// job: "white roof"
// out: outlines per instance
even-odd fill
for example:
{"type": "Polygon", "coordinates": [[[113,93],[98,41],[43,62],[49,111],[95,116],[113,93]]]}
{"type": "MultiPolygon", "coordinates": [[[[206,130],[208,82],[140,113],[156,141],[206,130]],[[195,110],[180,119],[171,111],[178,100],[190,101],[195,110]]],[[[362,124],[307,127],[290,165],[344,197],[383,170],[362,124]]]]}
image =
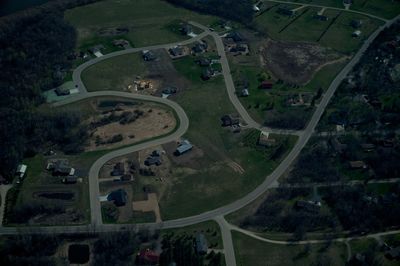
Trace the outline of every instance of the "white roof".
{"type": "Polygon", "coordinates": [[[96,57],[100,57],[104,55],[99,51],[95,51],[97,52],[94,52],[94,54],[96,57]]]}
{"type": "Polygon", "coordinates": [[[17,173],[25,173],[27,169],[27,165],[23,164],[19,164],[21,165],[18,165],[17,169],[17,173]]]}

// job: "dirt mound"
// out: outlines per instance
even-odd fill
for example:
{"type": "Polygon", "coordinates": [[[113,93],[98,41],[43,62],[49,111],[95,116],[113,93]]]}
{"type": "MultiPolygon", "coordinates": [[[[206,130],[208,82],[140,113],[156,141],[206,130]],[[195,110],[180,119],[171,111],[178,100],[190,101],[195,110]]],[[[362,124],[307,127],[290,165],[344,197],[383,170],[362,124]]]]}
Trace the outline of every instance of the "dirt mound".
{"type": "Polygon", "coordinates": [[[269,71],[277,78],[287,82],[301,85],[305,84],[311,80],[315,72],[316,72],[325,65],[333,63],[341,59],[341,56],[337,53],[331,50],[312,43],[288,42],[282,42],[269,40],[262,51],[263,60],[269,71]]]}

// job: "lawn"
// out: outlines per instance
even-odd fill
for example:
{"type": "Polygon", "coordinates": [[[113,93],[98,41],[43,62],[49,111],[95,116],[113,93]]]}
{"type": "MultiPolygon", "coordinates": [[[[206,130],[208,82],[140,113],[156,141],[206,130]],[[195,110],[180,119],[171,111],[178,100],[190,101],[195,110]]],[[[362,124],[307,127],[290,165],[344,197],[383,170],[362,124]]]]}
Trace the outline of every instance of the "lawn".
{"type": "Polygon", "coordinates": [[[114,38],[124,38],[130,41],[132,46],[136,47],[140,47],[157,44],[174,42],[189,38],[171,30],[170,24],[178,19],[187,21],[192,20],[207,25],[217,20],[216,17],[201,15],[185,9],[176,7],[164,1],[158,0],[107,0],[71,9],[66,11],[65,16],[66,20],[76,27],[78,32],[78,47],[82,47],[96,40],[102,42],[107,40],[96,39],[100,37],[97,33],[98,30],[104,28],[121,27],[128,28],[129,32],[121,36],[117,36],[114,38]]]}
{"type": "Polygon", "coordinates": [[[351,8],[355,10],[361,11],[378,16],[389,19],[394,17],[399,14],[400,14],[400,3],[399,1],[377,0],[354,0],[352,5],[351,8]]]}
{"type": "Polygon", "coordinates": [[[328,246],[324,244],[302,245],[279,245],[263,242],[235,231],[232,233],[233,237],[236,259],[237,264],[243,266],[250,266],[266,265],[270,266],[279,265],[283,265],[287,266],[292,265],[345,265],[347,254],[345,245],[341,243],[333,243],[328,246]]]}
{"type": "Polygon", "coordinates": [[[83,83],[84,83],[88,91],[113,90],[127,90],[128,85],[132,85],[136,77],[137,76],[141,76],[145,73],[146,69],[144,62],[140,53],[133,53],[131,54],[123,55],[104,60],[84,70],[81,75],[83,83]]]}
{"type": "Polygon", "coordinates": [[[200,77],[201,67],[193,63],[193,58],[188,57],[175,61],[175,68],[191,81],[191,85],[181,93],[177,95],[176,101],[181,105],[186,112],[190,120],[189,131],[184,135],[205,154],[195,162],[201,166],[194,173],[188,174],[184,171],[176,173],[176,180],[160,200],[160,204],[163,220],[171,219],[193,215],[227,204],[247,194],[263,181],[265,177],[277,166],[278,162],[264,159],[264,155],[249,147],[239,145],[245,132],[235,135],[220,126],[220,118],[225,114],[235,113],[235,109],[229,101],[222,77],[216,77],[208,81],[202,81],[200,77]],[[230,165],[236,162],[246,171],[242,174],[238,173],[230,165]]]}
{"type": "Polygon", "coordinates": [[[370,18],[366,16],[346,12],[342,12],[335,22],[324,35],[320,41],[322,45],[333,48],[337,51],[345,53],[350,54],[356,51],[369,36],[371,34],[380,26],[384,23],[379,20],[370,18]],[[362,20],[362,25],[360,29],[361,33],[362,31],[361,36],[356,38],[352,37],[352,33],[356,30],[350,24],[352,20],[362,20]]]}

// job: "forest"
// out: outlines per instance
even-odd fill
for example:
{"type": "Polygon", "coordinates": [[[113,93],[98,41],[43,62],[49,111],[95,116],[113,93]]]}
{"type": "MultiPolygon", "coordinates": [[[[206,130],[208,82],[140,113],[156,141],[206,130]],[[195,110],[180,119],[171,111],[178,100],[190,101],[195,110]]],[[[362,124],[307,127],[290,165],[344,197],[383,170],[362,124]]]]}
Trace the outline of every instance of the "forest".
{"type": "Polygon", "coordinates": [[[44,99],[41,95],[43,91],[51,89],[63,83],[63,70],[70,68],[71,64],[67,57],[74,52],[76,40],[76,33],[74,28],[63,20],[63,12],[65,8],[94,1],[54,1],[42,7],[4,18],[0,22],[0,78],[0,88],[1,92],[0,103],[0,144],[2,148],[0,152],[0,175],[11,179],[17,165],[24,157],[31,156],[38,152],[42,152],[49,147],[60,149],[67,153],[80,152],[82,143],[86,140],[86,130],[80,127],[80,118],[78,114],[50,111],[39,107],[44,103],[44,99]]]}

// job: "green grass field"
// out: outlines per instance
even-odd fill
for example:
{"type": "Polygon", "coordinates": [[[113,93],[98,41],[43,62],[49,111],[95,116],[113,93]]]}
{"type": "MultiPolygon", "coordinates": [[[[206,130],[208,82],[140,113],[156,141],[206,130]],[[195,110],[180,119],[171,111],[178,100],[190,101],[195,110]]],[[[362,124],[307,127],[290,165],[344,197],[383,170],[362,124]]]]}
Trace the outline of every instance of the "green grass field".
{"type": "Polygon", "coordinates": [[[400,14],[400,2],[398,1],[384,0],[354,0],[352,5],[351,7],[352,9],[364,12],[385,18],[389,19],[394,17],[399,14],[400,14]]]}
{"type": "Polygon", "coordinates": [[[124,38],[130,41],[132,46],[136,47],[140,47],[157,44],[174,42],[189,38],[171,30],[170,24],[178,19],[186,21],[193,20],[206,25],[213,23],[217,18],[210,16],[198,14],[182,8],[178,8],[171,5],[165,1],[157,0],[107,0],[83,6],[68,10],[65,14],[65,18],[78,30],[78,47],[83,47],[96,41],[103,42],[108,42],[110,38],[104,38],[98,35],[97,31],[102,28],[121,27],[125,27],[129,29],[128,33],[121,36],[117,36],[114,38],[124,38]]]}
{"type": "Polygon", "coordinates": [[[203,156],[196,161],[201,166],[195,173],[187,174],[183,172],[177,173],[175,182],[160,200],[160,204],[163,220],[183,217],[200,213],[226,204],[248,193],[264,180],[265,176],[277,166],[278,162],[266,160],[262,154],[251,148],[239,144],[242,137],[239,133],[235,135],[220,126],[220,118],[225,114],[236,113],[228,98],[225,86],[221,77],[217,77],[205,82],[200,79],[201,68],[193,62],[193,58],[187,57],[174,62],[176,69],[191,81],[192,85],[177,96],[176,100],[186,112],[190,120],[190,125],[185,137],[204,152],[203,156]],[[228,165],[237,162],[245,171],[242,175],[228,165]]]}
{"type": "Polygon", "coordinates": [[[134,53],[132,54],[123,55],[104,60],[86,69],[82,73],[82,80],[88,91],[111,90],[127,90],[128,85],[132,85],[137,75],[138,76],[142,76],[146,70],[145,65],[140,53],[134,53]]]}
{"type": "Polygon", "coordinates": [[[238,232],[232,232],[233,238],[237,265],[248,266],[262,266],[266,265],[271,266],[277,265],[278,266],[283,265],[287,266],[294,265],[345,265],[347,254],[345,245],[341,243],[333,243],[329,246],[322,244],[313,244],[308,247],[305,245],[277,245],[264,242],[257,240],[238,232]]]}

